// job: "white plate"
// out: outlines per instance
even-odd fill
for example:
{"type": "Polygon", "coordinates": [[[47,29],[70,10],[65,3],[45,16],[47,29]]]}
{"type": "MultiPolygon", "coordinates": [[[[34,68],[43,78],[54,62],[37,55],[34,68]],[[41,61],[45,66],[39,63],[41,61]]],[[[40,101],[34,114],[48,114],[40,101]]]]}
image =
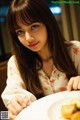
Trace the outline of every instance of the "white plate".
{"type": "Polygon", "coordinates": [[[68,120],[63,118],[62,119],[61,113],[61,109],[62,105],[66,105],[69,104],[72,99],[76,98],[80,98],[79,94],[77,95],[76,93],[78,92],[72,92],[72,93],[66,96],[66,94],[64,94],[64,97],[59,99],[52,104],[49,108],[48,111],[48,115],[50,119],[51,120],[68,120]]]}
{"type": "Polygon", "coordinates": [[[78,97],[80,97],[80,91],[73,91],[69,92],[67,91],[63,91],[65,92],[54,93],[56,94],[49,95],[38,100],[32,103],[31,104],[31,105],[26,108],[19,113],[15,120],[62,120],[64,119],[61,119],[61,115],[60,111],[61,105],[66,104],[73,98],[78,97]]]}

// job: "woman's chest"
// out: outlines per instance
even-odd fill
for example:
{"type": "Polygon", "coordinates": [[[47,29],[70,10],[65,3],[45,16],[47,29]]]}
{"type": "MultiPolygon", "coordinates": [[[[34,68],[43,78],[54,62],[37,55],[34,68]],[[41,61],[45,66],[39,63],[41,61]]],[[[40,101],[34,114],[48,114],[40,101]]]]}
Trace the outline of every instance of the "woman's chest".
{"type": "Polygon", "coordinates": [[[42,69],[45,74],[50,78],[53,68],[53,61],[51,60],[48,62],[43,63],[43,68],[42,69]]]}
{"type": "Polygon", "coordinates": [[[66,88],[68,81],[66,74],[61,72],[58,70],[57,70],[55,66],[52,66],[52,69],[50,73],[49,72],[50,76],[48,78],[48,76],[42,69],[40,72],[39,77],[43,90],[45,95],[48,95],[53,93],[62,91],[66,90],[66,88]]]}

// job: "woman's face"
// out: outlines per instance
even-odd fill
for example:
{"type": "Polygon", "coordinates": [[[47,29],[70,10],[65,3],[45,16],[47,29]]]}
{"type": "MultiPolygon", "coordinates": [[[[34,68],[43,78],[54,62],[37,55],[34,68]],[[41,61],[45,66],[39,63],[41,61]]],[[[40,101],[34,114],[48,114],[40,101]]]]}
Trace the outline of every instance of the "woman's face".
{"type": "Polygon", "coordinates": [[[40,22],[35,22],[29,25],[23,25],[19,24],[20,28],[15,30],[19,40],[24,46],[32,51],[38,52],[42,50],[44,50],[44,49],[47,44],[47,35],[48,37],[47,32],[46,26],[42,23],[40,22]]]}

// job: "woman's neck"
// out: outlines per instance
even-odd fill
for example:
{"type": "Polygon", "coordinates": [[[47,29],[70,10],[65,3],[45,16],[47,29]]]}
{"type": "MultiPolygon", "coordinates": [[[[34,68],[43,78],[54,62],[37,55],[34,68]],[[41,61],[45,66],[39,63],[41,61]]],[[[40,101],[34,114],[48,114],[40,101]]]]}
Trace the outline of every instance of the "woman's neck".
{"type": "Polygon", "coordinates": [[[51,58],[52,60],[52,56],[47,46],[46,45],[45,49],[42,50],[38,52],[38,54],[41,58],[43,62],[48,62],[51,58]]]}

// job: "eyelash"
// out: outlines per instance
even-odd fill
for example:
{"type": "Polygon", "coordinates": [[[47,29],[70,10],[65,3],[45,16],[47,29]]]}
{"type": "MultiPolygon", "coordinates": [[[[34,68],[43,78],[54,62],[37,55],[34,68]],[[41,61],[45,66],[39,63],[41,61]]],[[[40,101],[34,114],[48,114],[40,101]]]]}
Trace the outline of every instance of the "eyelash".
{"type": "Polygon", "coordinates": [[[18,36],[23,34],[24,32],[21,30],[17,31],[16,33],[18,36]]]}
{"type": "MultiPolygon", "coordinates": [[[[15,33],[19,36],[24,34],[24,31],[22,30],[19,30],[15,33]]],[[[40,26],[36,24],[31,26],[31,30],[34,30],[38,28],[40,26]]]]}
{"type": "Polygon", "coordinates": [[[39,25],[34,25],[31,27],[31,29],[35,29],[39,27],[39,25]]]}

